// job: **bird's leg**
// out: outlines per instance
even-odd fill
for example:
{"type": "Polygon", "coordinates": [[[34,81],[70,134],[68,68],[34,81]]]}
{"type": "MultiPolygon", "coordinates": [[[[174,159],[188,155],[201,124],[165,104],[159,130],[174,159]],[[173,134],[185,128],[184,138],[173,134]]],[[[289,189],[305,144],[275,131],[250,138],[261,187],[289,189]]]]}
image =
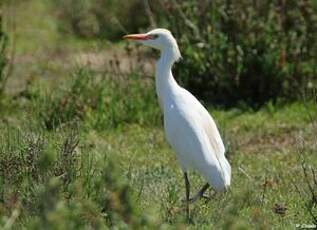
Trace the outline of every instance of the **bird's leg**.
{"type": "Polygon", "coordinates": [[[207,183],[196,193],[196,195],[191,198],[190,197],[190,201],[189,199],[190,203],[192,203],[196,201],[201,198],[205,198],[208,199],[208,197],[204,196],[205,191],[211,186],[207,183]]]}
{"type": "Polygon", "coordinates": [[[190,189],[190,185],[187,174],[185,171],[184,176],[185,181],[186,195],[186,212],[188,223],[190,220],[189,204],[190,189]]]}

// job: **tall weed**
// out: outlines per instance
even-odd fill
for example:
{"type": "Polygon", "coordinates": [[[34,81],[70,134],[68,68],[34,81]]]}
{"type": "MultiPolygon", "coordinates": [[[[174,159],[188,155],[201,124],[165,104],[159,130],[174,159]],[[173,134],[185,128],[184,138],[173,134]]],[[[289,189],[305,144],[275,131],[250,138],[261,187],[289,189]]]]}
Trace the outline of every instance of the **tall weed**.
{"type": "Polygon", "coordinates": [[[8,38],[7,34],[3,31],[2,22],[2,7],[0,2],[0,96],[3,92],[7,81],[7,76],[5,72],[5,70],[7,63],[7,54],[8,38]]]}

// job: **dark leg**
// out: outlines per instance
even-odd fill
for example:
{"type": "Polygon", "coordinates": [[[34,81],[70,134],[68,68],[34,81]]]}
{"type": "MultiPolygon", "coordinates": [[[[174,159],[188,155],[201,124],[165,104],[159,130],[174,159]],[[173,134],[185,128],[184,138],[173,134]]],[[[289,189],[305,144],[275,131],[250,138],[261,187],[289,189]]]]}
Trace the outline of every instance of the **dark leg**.
{"type": "Polygon", "coordinates": [[[202,190],[199,190],[195,196],[190,199],[191,204],[192,203],[196,201],[201,198],[208,198],[204,196],[205,191],[211,186],[207,183],[200,189],[202,190]]]}
{"type": "Polygon", "coordinates": [[[190,185],[187,174],[185,171],[184,176],[185,181],[186,195],[186,212],[188,223],[190,220],[189,204],[190,189],[190,185]]]}

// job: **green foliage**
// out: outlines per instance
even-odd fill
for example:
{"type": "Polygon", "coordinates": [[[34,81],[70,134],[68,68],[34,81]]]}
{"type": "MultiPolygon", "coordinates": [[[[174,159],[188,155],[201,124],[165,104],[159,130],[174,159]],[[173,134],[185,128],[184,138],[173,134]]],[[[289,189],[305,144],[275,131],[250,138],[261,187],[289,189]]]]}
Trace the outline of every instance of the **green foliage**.
{"type": "Polygon", "coordinates": [[[45,125],[48,129],[56,128],[61,124],[77,120],[88,119],[91,126],[99,130],[121,126],[130,123],[135,123],[147,125],[152,124],[159,124],[160,115],[155,96],[155,93],[152,81],[146,81],[140,76],[133,74],[111,77],[106,74],[99,74],[87,69],[81,69],[74,74],[72,84],[62,93],[59,91],[52,95],[39,101],[40,109],[40,116],[45,125]]]}
{"type": "Polygon", "coordinates": [[[176,76],[195,94],[207,101],[224,105],[234,105],[242,101],[247,104],[256,106],[261,105],[270,100],[276,101],[279,97],[285,100],[291,100],[300,97],[302,92],[310,89],[317,82],[317,39],[317,7],[313,5],[313,0],[289,1],[209,1],[205,0],[195,1],[189,0],[185,1],[161,1],[157,15],[160,20],[171,29],[178,40],[184,58],[175,68],[176,76]]]}
{"type": "MultiPolygon", "coordinates": [[[[72,120],[55,129],[49,130],[41,125],[33,110],[37,107],[39,98],[47,96],[35,92],[26,102],[20,98],[3,101],[16,108],[9,113],[3,114],[0,121],[0,209],[0,228],[56,229],[119,228],[147,229],[165,228],[169,229],[187,227],[184,211],[184,204],[180,199],[185,195],[184,184],[175,155],[165,142],[162,128],[151,125],[145,126],[139,119],[134,120],[133,125],[127,125],[123,128],[102,130],[98,127],[91,126],[92,118],[89,114],[96,114],[96,110],[83,116],[80,125],[72,120]],[[23,114],[25,110],[30,112],[25,118],[23,114]]],[[[275,107],[271,104],[257,112],[234,109],[227,111],[214,109],[213,114],[225,136],[230,150],[229,159],[232,166],[233,179],[231,189],[227,193],[214,195],[212,191],[206,192],[213,197],[209,202],[199,201],[191,205],[192,225],[187,226],[194,229],[225,228],[259,228],[266,229],[273,225],[280,229],[286,229],[297,224],[313,223],[316,210],[314,205],[315,195],[309,187],[315,185],[314,179],[316,160],[315,130],[316,105],[312,103],[296,103],[282,107],[275,107]],[[306,168],[308,176],[303,180],[303,171],[294,147],[296,138],[303,138],[306,142],[301,154],[311,166],[306,168]]],[[[190,173],[191,195],[204,183],[203,179],[195,173],[190,173]]],[[[55,87],[56,95],[63,95],[71,90],[67,86],[65,91],[55,87]]],[[[139,101],[131,99],[131,104],[139,101]]]]}
{"type": "Polygon", "coordinates": [[[74,127],[67,127],[60,136],[54,135],[45,135],[33,129],[34,136],[30,136],[28,131],[8,130],[1,133],[1,139],[5,144],[0,150],[0,212],[2,221],[9,223],[9,218],[12,212],[16,213],[22,223],[31,229],[47,228],[52,229],[76,229],[99,228],[108,226],[125,227],[130,226],[136,228],[143,226],[154,226],[145,213],[141,212],[135,199],[133,190],[124,176],[123,172],[116,165],[115,157],[108,158],[109,151],[102,157],[94,157],[90,151],[78,155],[79,132],[74,132],[74,127]]]}
{"type": "MultiPolygon", "coordinates": [[[[311,102],[286,104],[269,102],[256,111],[245,104],[240,107],[227,110],[213,109],[211,113],[215,119],[224,139],[228,157],[232,168],[232,185],[227,193],[215,195],[211,189],[206,194],[213,198],[208,201],[202,200],[190,205],[192,224],[188,225],[185,217],[184,204],[181,200],[185,194],[184,183],[175,154],[166,142],[160,122],[160,114],[154,90],[153,80],[133,73],[122,76],[119,61],[111,62],[115,68],[111,74],[93,66],[94,70],[85,67],[74,72],[73,76],[66,75],[73,67],[69,61],[72,57],[98,52],[102,46],[86,42],[84,47],[72,40],[64,47],[65,36],[57,44],[59,48],[53,55],[48,49],[55,41],[55,21],[47,20],[46,15],[52,15],[47,1],[36,0],[24,1],[20,0],[17,15],[17,48],[22,50],[17,54],[16,77],[19,84],[12,84],[22,92],[11,91],[1,97],[0,125],[0,229],[205,229],[272,229],[291,229],[297,224],[313,224],[316,218],[316,125],[317,115],[316,104],[311,102]],[[30,77],[25,85],[18,80],[30,77]],[[42,33],[34,37],[34,27],[42,33]],[[303,163],[298,158],[298,149],[302,157],[303,163]],[[24,44],[28,49],[20,49],[24,44]]],[[[197,53],[201,46],[183,40],[192,36],[187,24],[183,27],[186,35],[179,35],[183,48],[190,47],[186,54],[197,53]]],[[[191,196],[206,182],[198,174],[190,172],[191,196]]],[[[188,8],[185,15],[200,13],[192,7],[203,2],[177,1],[183,7],[188,8]]],[[[164,6],[172,11],[176,1],[169,1],[164,6]]],[[[129,58],[140,59],[140,55],[132,51],[129,58]]],[[[222,49],[226,51],[229,43],[224,41],[222,49]]],[[[219,60],[225,60],[222,53],[218,50],[219,60]]],[[[205,65],[195,60],[194,65],[205,65]]],[[[210,33],[211,38],[215,39],[217,35],[210,33]]],[[[209,1],[220,6],[221,2],[209,1]]],[[[210,9],[201,5],[201,9],[210,9]]],[[[225,68],[222,73],[226,76],[225,68]]]]}
{"type": "Polygon", "coordinates": [[[112,0],[90,1],[65,0],[59,0],[54,2],[59,20],[60,20],[60,28],[62,32],[66,32],[74,34],[80,37],[88,38],[97,37],[112,40],[121,38],[123,31],[129,30],[130,31],[137,31],[140,27],[144,27],[148,25],[148,21],[146,17],[142,1],[133,0],[129,1],[119,0],[121,1],[112,0]],[[139,15],[136,18],[135,15],[139,15]]]}

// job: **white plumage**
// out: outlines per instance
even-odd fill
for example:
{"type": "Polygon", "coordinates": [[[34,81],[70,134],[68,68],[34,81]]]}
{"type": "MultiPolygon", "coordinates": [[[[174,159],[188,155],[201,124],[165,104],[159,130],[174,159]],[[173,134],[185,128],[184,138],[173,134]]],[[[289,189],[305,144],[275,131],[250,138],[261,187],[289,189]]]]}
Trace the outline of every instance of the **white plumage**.
{"type": "Polygon", "coordinates": [[[164,107],[164,121],[165,133],[168,141],[176,153],[177,158],[181,165],[183,171],[186,172],[190,169],[193,169],[199,172],[216,191],[224,191],[230,184],[230,175],[231,171],[230,166],[224,155],[224,147],[220,135],[214,122],[203,106],[198,102],[196,98],[187,91],[179,87],[175,86],[173,88],[178,89],[174,92],[166,92],[166,97],[163,101],[164,107]]]}
{"type": "MultiPolygon", "coordinates": [[[[208,112],[196,98],[189,92],[185,89],[179,86],[172,75],[172,66],[180,57],[179,49],[176,41],[170,32],[165,29],[156,29],[144,34],[127,35],[123,38],[137,40],[143,44],[160,50],[161,55],[156,65],[156,91],[159,99],[159,103],[164,115],[164,126],[166,138],[174,150],[185,176],[186,191],[187,201],[189,201],[189,182],[187,176],[187,171],[191,169],[195,170],[201,174],[212,188],[216,191],[223,191],[229,188],[231,176],[231,167],[225,156],[225,149],[220,134],[214,121],[208,112]]],[[[198,195],[202,197],[205,187],[198,195]]],[[[189,217],[189,209],[187,213],[189,217]]]]}

